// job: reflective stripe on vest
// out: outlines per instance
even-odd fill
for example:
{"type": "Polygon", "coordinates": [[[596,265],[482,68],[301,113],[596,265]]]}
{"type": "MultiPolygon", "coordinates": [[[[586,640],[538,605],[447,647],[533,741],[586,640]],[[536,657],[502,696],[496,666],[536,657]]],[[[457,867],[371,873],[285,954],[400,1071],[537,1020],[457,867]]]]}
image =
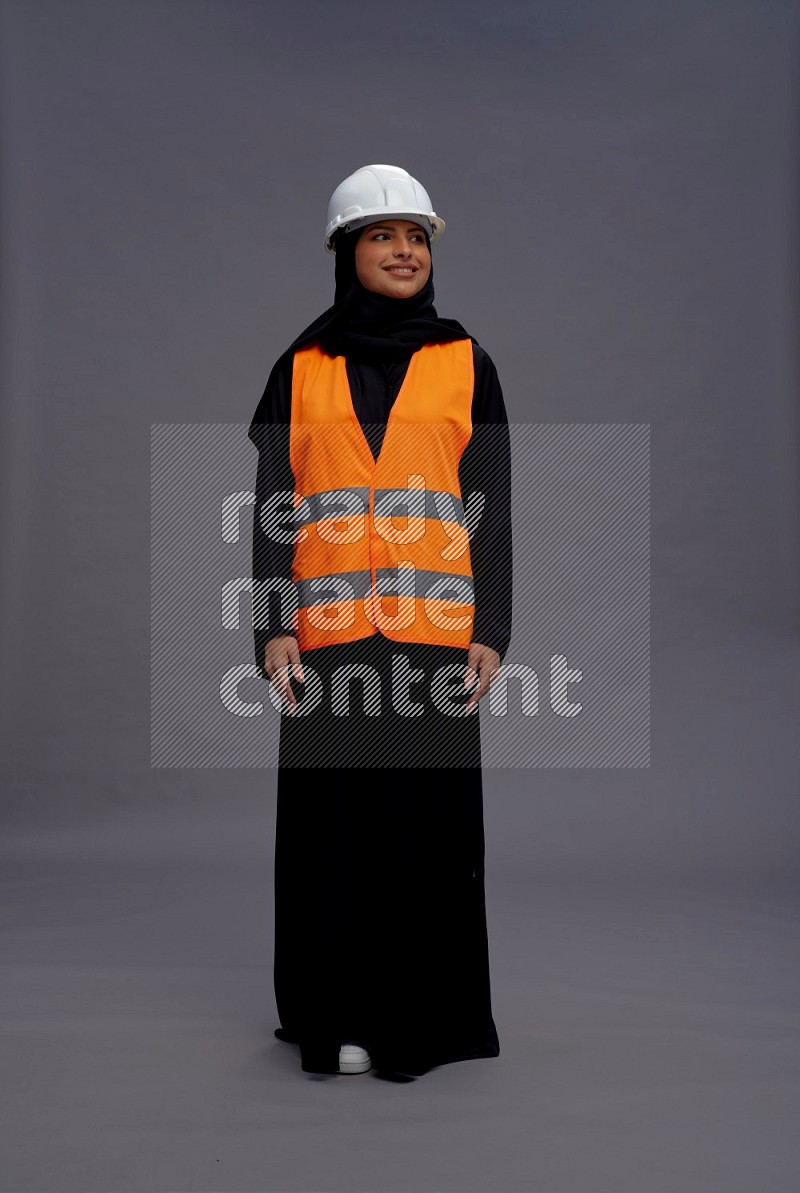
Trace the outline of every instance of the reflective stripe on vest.
{"type": "Polygon", "coordinates": [[[344,356],[330,357],[315,344],[294,354],[290,454],[295,481],[295,540],[292,569],[299,605],[293,622],[300,650],[357,640],[381,632],[392,640],[469,647],[474,614],[474,585],[458,469],[461,456],[472,433],[473,361],[471,340],[422,346],[413,356],[387,422],[381,452],[375,461],[352,404],[344,356]]]}

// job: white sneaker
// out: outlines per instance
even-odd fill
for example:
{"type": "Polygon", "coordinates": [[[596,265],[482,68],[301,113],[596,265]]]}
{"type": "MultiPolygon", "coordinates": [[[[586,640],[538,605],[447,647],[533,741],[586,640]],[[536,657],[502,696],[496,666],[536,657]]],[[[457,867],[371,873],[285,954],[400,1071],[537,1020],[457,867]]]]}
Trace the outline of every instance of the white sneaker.
{"type": "Polygon", "coordinates": [[[341,1044],[339,1055],[339,1073],[346,1073],[350,1074],[367,1072],[371,1067],[371,1059],[369,1053],[361,1046],[350,1043],[341,1044]]]}

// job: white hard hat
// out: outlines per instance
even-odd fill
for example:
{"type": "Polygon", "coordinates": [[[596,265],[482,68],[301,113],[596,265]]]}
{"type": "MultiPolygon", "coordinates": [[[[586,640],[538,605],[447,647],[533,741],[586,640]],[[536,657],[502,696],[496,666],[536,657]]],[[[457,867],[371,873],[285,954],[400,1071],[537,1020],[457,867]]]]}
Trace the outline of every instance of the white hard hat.
{"type": "Polygon", "coordinates": [[[384,164],[374,164],[360,168],[343,181],[334,191],[328,206],[328,220],[324,243],[327,251],[335,253],[334,234],[339,231],[347,232],[376,221],[382,217],[404,218],[413,220],[425,228],[432,243],[443,231],[446,223],[432,210],[430,198],[422,185],[403,168],[384,164]]]}

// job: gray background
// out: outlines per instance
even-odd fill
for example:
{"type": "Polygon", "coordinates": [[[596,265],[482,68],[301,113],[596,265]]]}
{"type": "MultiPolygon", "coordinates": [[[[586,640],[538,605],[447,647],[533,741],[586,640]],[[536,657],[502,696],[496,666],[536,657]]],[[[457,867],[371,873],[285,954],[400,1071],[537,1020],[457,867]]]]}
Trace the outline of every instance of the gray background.
{"type": "Polygon", "coordinates": [[[789,1190],[797,1185],[797,719],[796,110],[798,6],[789,0],[407,5],[371,12],[353,3],[85,3],[7,2],[2,11],[3,728],[3,1040],[3,1190],[503,1190],[570,1193],[789,1190]],[[310,1081],[290,1047],[273,1039],[271,862],[275,771],[149,769],[149,441],[152,422],[248,422],[275,356],[332,297],[332,261],[321,252],[327,196],[358,165],[388,159],[420,177],[449,226],[435,253],[438,311],[463,321],[496,360],[512,422],[650,422],[652,459],[652,767],[486,772],[487,910],[500,1058],[445,1066],[406,1086],[365,1077],[310,1081]]]}

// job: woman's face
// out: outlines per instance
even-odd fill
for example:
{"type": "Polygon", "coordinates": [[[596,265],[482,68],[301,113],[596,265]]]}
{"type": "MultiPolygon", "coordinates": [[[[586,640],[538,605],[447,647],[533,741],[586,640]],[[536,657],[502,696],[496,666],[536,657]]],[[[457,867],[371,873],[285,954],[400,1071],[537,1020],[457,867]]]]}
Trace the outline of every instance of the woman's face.
{"type": "Polygon", "coordinates": [[[362,231],[355,248],[355,266],[358,279],[367,290],[392,297],[412,297],[424,287],[430,275],[431,257],[423,229],[418,224],[402,219],[389,218],[366,226],[362,231]]]}

